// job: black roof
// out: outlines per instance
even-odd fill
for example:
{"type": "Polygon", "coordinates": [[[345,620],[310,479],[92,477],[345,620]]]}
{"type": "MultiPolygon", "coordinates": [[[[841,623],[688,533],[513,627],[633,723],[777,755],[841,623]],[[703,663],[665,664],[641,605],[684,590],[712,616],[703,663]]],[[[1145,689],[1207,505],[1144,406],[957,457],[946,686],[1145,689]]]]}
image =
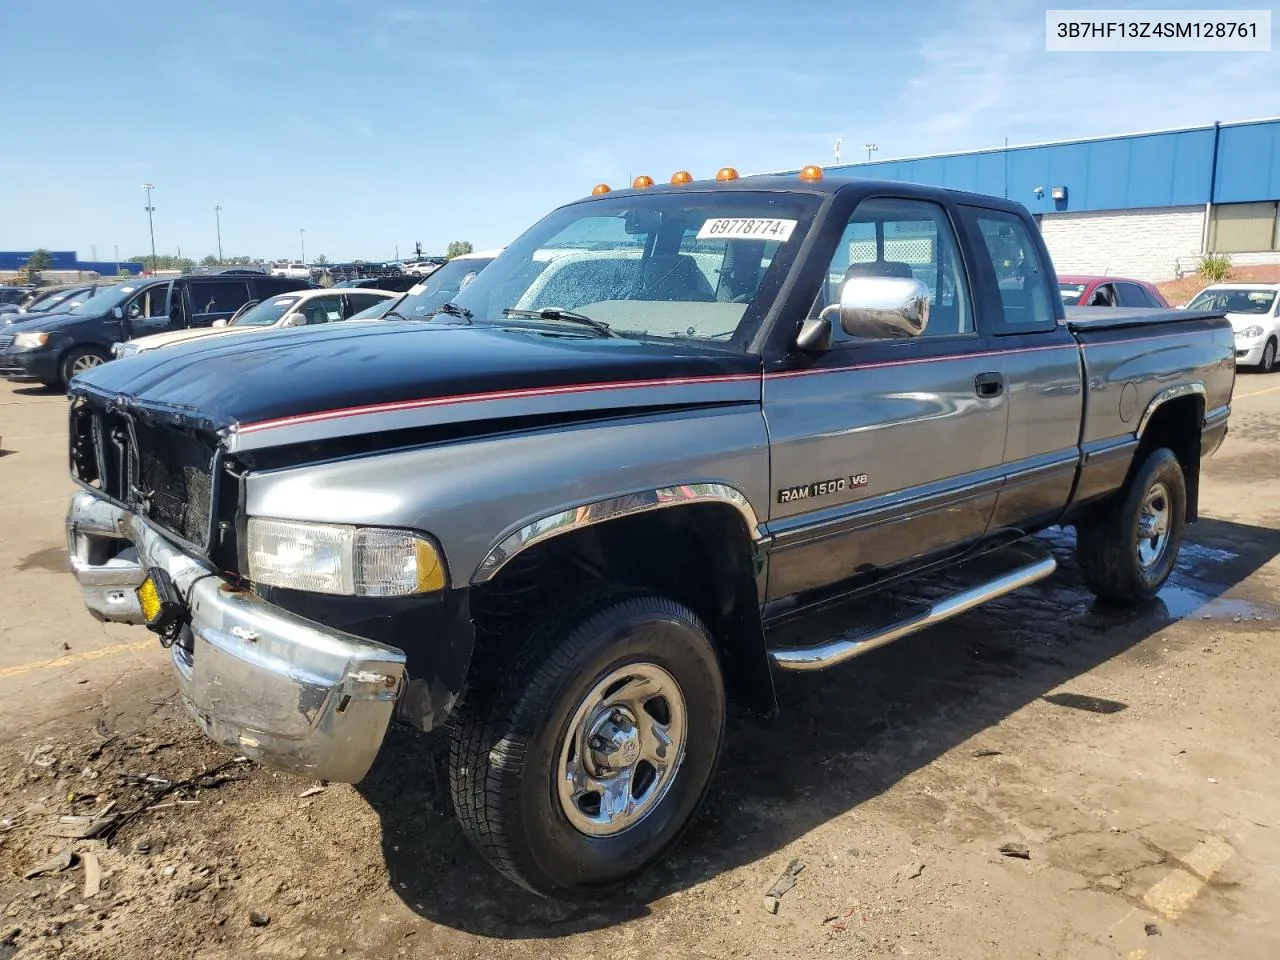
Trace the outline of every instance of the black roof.
{"type": "Polygon", "coordinates": [[[798,193],[822,196],[832,196],[845,190],[856,190],[870,194],[886,193],[929,199],[949,199],[954,202],[966,202],[1013,211],[1024,210],[1021,204],[1003,198],[946,188],[908,182],[828,175],[817,181],[802,180],[797,174],[743,176],[729,181],[697,180],[681,185],[663,183],[642,189],[620,188],[599,196],[587,196],[578,202],[639,195],[702,192],[765,191],[798,193]]]}

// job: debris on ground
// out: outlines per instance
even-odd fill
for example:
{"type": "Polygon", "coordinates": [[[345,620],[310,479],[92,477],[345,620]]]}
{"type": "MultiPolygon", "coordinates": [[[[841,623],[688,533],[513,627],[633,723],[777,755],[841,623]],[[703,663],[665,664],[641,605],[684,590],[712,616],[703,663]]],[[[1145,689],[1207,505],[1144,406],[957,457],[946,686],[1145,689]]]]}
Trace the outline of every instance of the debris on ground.
{"type": "Polygon", "coordinates": [[[980,758],[998,756],[1002,756],[1002,751],[993,749],[980,749],[972,751],[971,756],[974,758],[980,758]]]}
{"type": "Polygon", "coordinates": [[[1157,924],[1153,922],[1147,922],[1144,926],[1144,931],[1147,936],[1155,936],[1160,935],[1161,932],[1157,924]]]}
{"type": "Polygon", "coordinates": [[[94,897],[101,891],[101,868],[97,856],[91,852],[86,852],[81,855],[84,874],[83,896],[87,899],[94,897]]]}
{"type": "Polygon", "coordinates": [[[849,920],[857,910],[856,906],[837,918],[828,918],[831,923],[831,929],[836,932],[845,932],[848,928],[848,924],[849,920]]]}
{"type": "Polygon", "coordinates": [[[266,927],[270,922],[270,916],[264,912],[254,911],[250,911],[249,916],[249,922],[252,927],[266,927]]]}
{"type": "Polygon", "coordinates": [[[764,905],[766,910],[773,915],[777,913],[781,897],[795,886],[795,878],[807,867],[803,860],[796,858],[791,861],[787,867],[764,896],[764,905]]]}
{"type": "Polygon", "coordinates": [[[906,865],[899,870],[897,879],[906,880],[916,879],[922,875],[926,865],[922,862],[917,861],[906,865]]]}
{"type": "Polygon", "coordinates": [[[315,785],[303,791],[299,794],[299,799],[304,799],[324,792],[328,787],[324,785],[315,785]]]}
{"type": "Polygon", "coordinates": [[[59,872],[70,868],[76,859],[71,847],[67,846],[60,851],[29,870],[23,876],[23,880],[30,880],[45,874],[59,872]]]}
{"type": "Polygon", "coordinates": [[[999,848],[1000,854],[1006,857],[1028,860],[1030,859],[1030,852],[1026,844],[1016,841],[1003,843],[999,848]]]}

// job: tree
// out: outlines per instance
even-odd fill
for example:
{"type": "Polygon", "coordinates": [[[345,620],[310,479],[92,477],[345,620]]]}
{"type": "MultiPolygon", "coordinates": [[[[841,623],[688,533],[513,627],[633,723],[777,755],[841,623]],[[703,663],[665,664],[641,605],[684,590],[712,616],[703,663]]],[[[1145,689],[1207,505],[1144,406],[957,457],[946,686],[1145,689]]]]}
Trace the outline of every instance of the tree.
{"type": "Polygon", "coordinates": [[[28,260],[27,267],[30,271],[37,272],[50,269],[53,265],[52,257],[49,251],[42,248],[33,251],[28,260]]]}
{"type": "Polygon", "coordinates": [[[324,266],[328,264],[328,260],[325,255],[321,254],[314,259],[313,263],[318,266],[324,266]]]}
{"type": "Polygon", "coordinates": [[[210,267],[217,266],[221,263],[216,256],[210,254],[201,259],[201,266],[210,267]]]}
{"type": "Polygon", "coordinates": [[[473,252],[473,245],[468,241],[454,241],[449,243],[447,250],[446,256],[451,259],[464,254],[468,254],[473,252]]]}

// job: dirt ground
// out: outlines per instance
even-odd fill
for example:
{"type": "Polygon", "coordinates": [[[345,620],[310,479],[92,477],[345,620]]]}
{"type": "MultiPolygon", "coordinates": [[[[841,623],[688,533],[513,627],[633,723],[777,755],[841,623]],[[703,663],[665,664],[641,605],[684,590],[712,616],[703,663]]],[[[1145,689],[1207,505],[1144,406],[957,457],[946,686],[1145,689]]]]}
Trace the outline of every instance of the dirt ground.
{"type": "MultiPolygon", "coordinates": [[[[734,716],[709,807],[673,858],[614,901],[582,909],[536,900],[501,879],[472,854],[452,821],[426,738],[394,730],[371,776],[357,787],[315,784],[242,763],[199,737],[176,705],[165,654],[144,630],[97,623],[83,610],[66,567],[61,519],[71,486],[65,475],[64,398],[46,391],[0,384],[0,868],[0,958],[471,957],[880,957],[1271,960],[1280,955],[1280,645],[1276,645],[1280,572],[1280,379],[1244,374],[1239,379],[1230,439],[1206,469],[1202,512],[1172,583],[1147,609],[1125,614],[1094,607],[1075,581],[1068,533],[1049,537],[1063,564],[1051,580],[826,674],[779,678],[780,719],[734,716]],[[795,859],[804,865],[773,915],[762,895],[795,859]]],[[[810,637],[839,632],[853,614],[836,610],[794,628],[810,637]]]]}
{"type": "MultiPolygon", "coordinates": [[[[1156,284],[1169,304],[1175,306],[1186,304],[1197,293],[1209,285],[1208,281],[1195,274],[1190,274],[1182,278],[1160,282],[1156,284]]],[[[1226,282],[1259,282],[1272,283],[1280,281],[1280,266],[1270,265],[1257,265],[1253,266],[1232,266],[1226,282]]]]}

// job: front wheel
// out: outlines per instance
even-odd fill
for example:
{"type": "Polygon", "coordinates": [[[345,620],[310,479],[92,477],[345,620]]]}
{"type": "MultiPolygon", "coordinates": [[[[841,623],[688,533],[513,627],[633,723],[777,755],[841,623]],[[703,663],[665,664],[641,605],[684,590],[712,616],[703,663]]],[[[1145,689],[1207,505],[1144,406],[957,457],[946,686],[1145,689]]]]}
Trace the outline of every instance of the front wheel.
{"type": "Polygon", "coordinates": [[[1150,453],[1125,488],[1118,493],[1108,505],[1077,526],[1077,559],[1084,584],[1101,599],[1125,605],[1137,604],[1153,598],[1174,570],[1185,525],[1186,507],[1186,487],[1181,465],[1171,450],[1162,447],[1150,453]]]}
{"type": "Polygon", "coordinates": [[[108,357],[98,349],[85,347],[72,349],[64,356],[60,365],[61,385],[65,388],[74,376],[101,365],[107,361],[108,357]]]}
{"type": "Polygon", "coordinates": [[[715,649],[704,625],[693,612],[673,601],[648,594],[612,592],[582,601],[538,626],[510,671],[490,688],[471,691],[452,723],[450,758],[451,795],[463,830],[485,859],[516,882],[537,894],[568,899],[599,897],[656,862],[671,849],[702,803],[721,749],[725,720],[725,692],[715,649]]]}
{"type": "Polygon", "coordinates": [[[1258,370],[1262,373],[1270,373],[1274,370],[1275,366],[1277,351],[1277,344],[1276,339],[1272,338],[1267,340],[1258,370]]]}

